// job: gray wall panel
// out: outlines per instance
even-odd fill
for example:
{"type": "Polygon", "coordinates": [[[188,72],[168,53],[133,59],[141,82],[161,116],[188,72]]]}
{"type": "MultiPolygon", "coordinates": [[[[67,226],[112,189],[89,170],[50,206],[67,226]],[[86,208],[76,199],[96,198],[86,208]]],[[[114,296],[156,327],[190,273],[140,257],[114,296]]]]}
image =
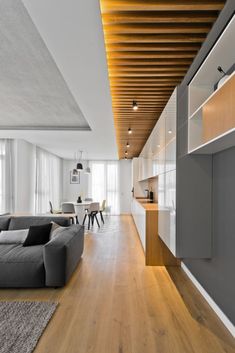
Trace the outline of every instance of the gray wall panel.
{"type": "MultiPolygon", "coordinates": [[[[211,220],[212,232],[212,259],[184,259],[184,262],[189,269],[233,323],[235,324],[235,306],[234,302],[235,294],[235,276],[234,272],[235,268],[235,147],[216,154],[212,157],[208,156],[208,171],[213,162],[213,173],[211,174],[212,190],[212,204],[211,211],[213,216],[211,220]]],[[[195,201],[191,194],[185,196],[189,189],[185,178],[193,177],[196,181],[198,171],[193,175],[187,167],[190,163],[191,156],[183,156],[185,146],[187,139],[187,132],[181,128],[184,117],[179,115],[178,129],[180,132],[178,136],[182,141],[178,142],[177,163],[177,197],[183,196],[184,202],[179,203],[180,210],[183,214],[189,210],[195,210],[191,220],[193,233],[193,226],[198,218],[198,214],[194,206],[192,205],[195,201]]],[[[186,97],[187,85],[198,69],[215,42],[217,38],[235,11],[235,0],[228,0],[225,6],[203,46],[187,74],[179,89],[178,103],[185,105],[180,111],[182,114],[188,102],[186,97]]],[[[186,235],[185,231],[186,220],[177,216],[177,229],[179,232],[183,231],[182,240],[186,235]]],[[[208,225],[203,220],[201,222],[204,233],[208,225]]],[[[202,209],[204,209],[203,200],[203,196],[201,200],[202,209]]],[[[198,156],[198,161],[203,156],[198,156]]],[[[201,186],[204,187],[202,179],[201,186]]],[[[202,159],[200,163],[204,163],[202,159]]]]}
{"type": "Polygon", "coordinates": [[[213,242],[212,257],[209,261],[197,260],[184,260],[185,264],[233,323],[235,323],[235,237],[235,148],[233,148],[214,155],[213,160],[213,242]]]}

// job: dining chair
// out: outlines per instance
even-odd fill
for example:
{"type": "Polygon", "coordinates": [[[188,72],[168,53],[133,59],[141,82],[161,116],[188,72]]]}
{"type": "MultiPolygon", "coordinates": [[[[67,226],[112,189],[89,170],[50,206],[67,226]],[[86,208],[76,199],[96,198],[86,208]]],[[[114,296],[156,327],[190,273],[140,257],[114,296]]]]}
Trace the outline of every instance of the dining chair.
{"type": "Polygon", "coordinates": [[[95,218],[96,220],[98,227],[100,227],[97,217],[98,211],[99,213],[100,207],[99,202],[92,202],[89,206],[89,207],[86,211],[83,221],[83,226],[85,223],[86,218],[88,215],[88,229],[90,229],[90,221],[92,224],[93,227],[94,221],[95,218]]]}
{"type": "Polygon", "coordinates": [[[100,210],[99,213],[100,211],[100,216],[103,223],[104,224],[103,212],[105,211],[106,205],[106,200],[103,200],[101,206],[100,210]]]}
{"type": "Polygon", "coordinates": [[[69,214],[71,215],[71,219],[76,219],[76,223],[79,224],[78,217],[75,211],[75,208],[73,203],[62,203],[62,214],[69,214]]]}
{"type": "Polygon", "coordinates": [[[49,201],[49,205],[50,213],[53,214],[60,214],[63,212],[60,210],[56,210],[54,209],[51,201],[49,201]]]}

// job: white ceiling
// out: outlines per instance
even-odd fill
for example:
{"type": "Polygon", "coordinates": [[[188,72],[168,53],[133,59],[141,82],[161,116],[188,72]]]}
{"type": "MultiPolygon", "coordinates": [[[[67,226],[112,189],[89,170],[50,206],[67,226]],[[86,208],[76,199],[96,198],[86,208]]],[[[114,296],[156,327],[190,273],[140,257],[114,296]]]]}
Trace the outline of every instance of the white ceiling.
{"type": "MultiPolygon", "coordinates": [[[[85,153],[84,157],[91,159],[117,159],[117,150],[114,127],[108,76],[103,35],[99,4],[99,0],[22,0],[56,64],[52,67],[53,59],[50,63],[48,75],[57,70],[57,76],[52,84],[58,86],[58,80],[62,86],[62,82],[66,83],[72,95],[67,91],[67,95],[62,95],[61,104],[74,98],[79,107],[92,131],[54,131],[0,130],[0,137],[21,138],[38,145],[64,158],[73,158],[75,151],[82,149],[85,153]],[[64,78],[65,82],[58,73],[56,65],[64,78]]],[[[18,21],[12,21],[6,25],[0,16],[0,21],[10,30],[12,24],[12,31],[17,31],[18,40],[24,40],[25,33],[22,29],[22,22],[19,30],[15,27],[18,21]]],[[[42,105],[50,106],[46,100],[50,92],[44,81],[39,88],[45,91],[45,101],[40,100],[42,105]]],[[[20,0],[10,0],[13,5],[21,9],[20,15],[22,15],[22,4],[20,0]]],[[[63,110],[60,116],[59,123],[63,124],[68,118],[63,110]]],[[[21,55],[15,55],[14,61],[22,60],[22,50],[21,55]]],[[[1,6],[8,4],[9,0],[1,0],[1,6]]],[[[45,72],[39,65],[38,75],[45,72]]],[[[18,96],[19,100],[23,100],[26,96],[18,96]]],[[[4,80],[10,79],[6,73],[4,80]]],[[[22,94],[19,89],[16,94],[22,94]]],[[[17,108],[14,113],[17,117],[17,108]]],[[[0,73],[1,77],[2,66],[1,64],[0,73]]],[[[64,83],[63,90],[67,87],[64,83]]],[[[0,105],[4,105],[0,99],[0,105]]],[[[54,126],[58,126],[58,120],[54,126]]],[[[32,62],[27,58],[29,64],[32,62]]],[[[43,125],[47,124],[45,119],[43,125]]],[[[2,34],[0,32],[0,42],[2,34]]],[[[24,54],[29,56],[29,52],[24,54]]],[[[38,100],[34,103],[38,105],[38,100]]],[[[47,61],[49,56],[47,52],[47,61]]]]}

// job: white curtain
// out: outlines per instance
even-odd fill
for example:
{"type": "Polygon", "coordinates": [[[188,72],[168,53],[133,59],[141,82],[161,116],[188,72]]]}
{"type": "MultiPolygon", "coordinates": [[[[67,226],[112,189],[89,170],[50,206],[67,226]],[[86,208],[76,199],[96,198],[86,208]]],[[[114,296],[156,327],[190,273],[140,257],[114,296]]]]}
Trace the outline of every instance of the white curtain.
{"type": "Polygon", "coordinates": [[[13,140],[5,139],[0,139],[0,214],[8,212],[14,212],[14,189],[13,166],[13,140]]]}
{"type": "Polygon", "coordinates": [[[60,208],[61,199],[62,191],[62,160],[58,157],[44,150],[37,147],[36,152],[36,192],[35,203],[36,201],[35,210],[36,213],[45,213],[49,211],[49,201],[51,201],[54,209],[60,208]]]}
{"type": "Polygon", "coordinates": [[[91,171],[91,175],[89,188],[90,188],[89,193],[94,201],[103,202],[101,201],[106,200],[106,205],[111,215],[116,215],[120,214],[120,205],[119,182],[119,166],[118,161],[91,161],[90,163],[91,171]]]}

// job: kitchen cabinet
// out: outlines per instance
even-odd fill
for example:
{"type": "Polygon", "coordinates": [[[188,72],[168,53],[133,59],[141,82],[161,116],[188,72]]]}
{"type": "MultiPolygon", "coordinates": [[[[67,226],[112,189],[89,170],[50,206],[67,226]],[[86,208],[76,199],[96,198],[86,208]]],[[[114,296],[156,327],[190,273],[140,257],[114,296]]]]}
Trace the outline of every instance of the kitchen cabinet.
{"type": "Polygon", "coordinates": [[[159,266],[165,265],[174,266],[178,266],[180,263],[172,254],[164,243],[159,237],[158,232],[158,204],[146,202],[146,199],[137,199],[133,198],[132,203],[132,213],[133,219],[137,229],[138,233],[143,249],[145,256],[145,264],[152,266],[154,265],[159,266]]]}

